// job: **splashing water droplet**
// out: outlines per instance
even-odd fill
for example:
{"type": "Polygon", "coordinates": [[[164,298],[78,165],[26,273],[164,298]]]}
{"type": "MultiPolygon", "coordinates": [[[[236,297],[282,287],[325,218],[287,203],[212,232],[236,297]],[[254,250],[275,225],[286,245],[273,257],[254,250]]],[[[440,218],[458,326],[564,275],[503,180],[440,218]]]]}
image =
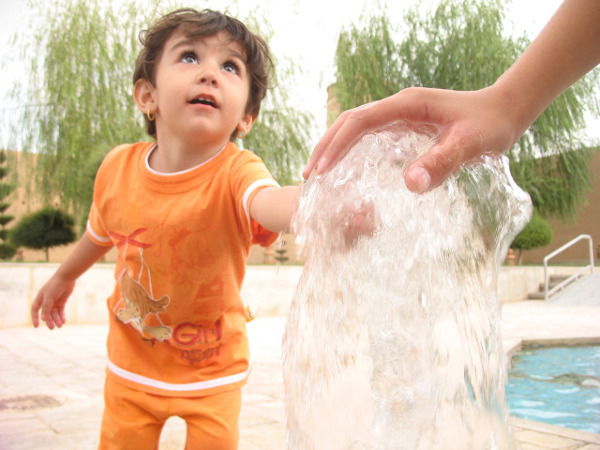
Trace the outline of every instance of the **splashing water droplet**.
{"type": "Polygon", "coordinates": [[[531,199],[511,180],[506,157],[484,157],[481,164],[469,166],[429,193],[418,195],[407,190],[403,178],[405,165],[432,146],[436,137],[414,131],[401,122],[363,137],[331,171],[319,176],[312,175],[303,190],[295,221],[295,230],[306,251],[306,264],[291,307],[283,345],[288,441],[290,449],[474,449],[511,448],[513,444],[508,428],[504,394],[507,362],[502,349],[496,283],[498,269],[514,236],[527,222],[531,213],[531,199]],[[356,216],[369,222],[371,226],[357,227],[356,216]]]}

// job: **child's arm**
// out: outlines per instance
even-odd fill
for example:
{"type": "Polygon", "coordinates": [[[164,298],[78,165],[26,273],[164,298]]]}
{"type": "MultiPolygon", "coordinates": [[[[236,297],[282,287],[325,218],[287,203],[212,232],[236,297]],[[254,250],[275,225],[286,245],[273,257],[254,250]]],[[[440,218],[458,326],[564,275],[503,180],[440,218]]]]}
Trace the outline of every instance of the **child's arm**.
{"type": "Polygon", "coordinates": [[[295,186],[286,186],[281,188],[271,187],[263,188],[256,194],[250,206],[250,216],[265,228],[274,232],[281,232],[289,229],[294,209],[299,201],[301,187],[295,186]]]}
{"type": "Polygon", "coordinates": [[[38,293],[31,307],[31,316],[34,327],[38,327],[40,318],[47,323],[48,328],[60,327],[66,322],[65,305],[74,288],[76,280],[101,257],[110,250],[111,246],[100,246],[94,243],[85,233],[71,254],[61,264],[55,273],[42,287],[38,293]]]}
{"type": "MultiPolygon", "coordinates": [[[[264,188],[257,193],[250,207],[250,216],[268,230],[275,232],[289,231],[293,213],[300,199],[301,187],[287,186],[280,188],[264,188]]],[[[360,235],[372,235],[376,228],[376,220],[373,205],[370,201],[366,200],[359,205],[348,205],[336,214],[339,221],[335,223],[344,237],[347,246],[351,246],[360,235]]]]}

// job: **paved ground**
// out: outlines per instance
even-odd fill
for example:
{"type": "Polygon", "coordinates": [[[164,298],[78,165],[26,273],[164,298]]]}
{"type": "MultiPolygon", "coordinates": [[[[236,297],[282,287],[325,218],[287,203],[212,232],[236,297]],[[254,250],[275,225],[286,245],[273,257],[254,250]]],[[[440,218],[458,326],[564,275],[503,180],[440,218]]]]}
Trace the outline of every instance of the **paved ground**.
{"type": "MultiPolygon", "coordinates": [[[[0,329],[0,450],[56,449],[60,450],[96,449],[102,408],[102,395],[104,374],[106,325],[69,325],[60,330],[24,328],[0,329]]],[[[245,388],[241,419],[241,450],[268,449],[285,449],[284,400],[280,354],[281,339],[285,324],[285,317],[266,317],[257,319],[249,324],[249,330],[254,368],[248,384],[245,388]]],[[[589,292],[598,301],[575,305],[562,301],[548,302],[534,301],[505,304],[503,308],[503,333],[505,350],[509,351],[524,340],[554,339],[575,342],[600,342],[600,290],[597,286],[589,292]]],[[[600,450],[600,436],[528,421],[515,419],[513,423],[516,438],[521,449],[573,449],[600,450]]],[[[180,419],[171,419],[166,426],[161,439],[161,450],[181,449],[185,430],[180,419]]]]}

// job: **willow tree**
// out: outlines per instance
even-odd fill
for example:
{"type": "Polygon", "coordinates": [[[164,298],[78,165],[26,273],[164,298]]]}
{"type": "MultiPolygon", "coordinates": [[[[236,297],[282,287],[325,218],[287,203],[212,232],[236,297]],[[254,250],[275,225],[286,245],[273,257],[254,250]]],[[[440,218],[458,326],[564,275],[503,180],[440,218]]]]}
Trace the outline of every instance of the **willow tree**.
{"type": "Polygon", "coordinates": [[[0,260],[9,259],[13,257],[17,251],[16,246],[8,240],[10,230],[5,226],[14,219],[14,216],[6,213],[11,204],[9,200],[11,194],[14,190],[14,184],[8,182],[9,176],[9,167],[7,163],[7,157],[6,150],[0,148],[0,260]]]}
{"type": "Polygon", "coordinates": [[[87,179],[104,154],[119,143],[134,142],[143,137],[143,128],[132,99],[131,74],[137,47],[137,32],[147,14],[132,4],[116,9],[103,0],[61,0],[45,1],[33,0],[28,6],[39,13],[28,34],[17,38],[23,60],[29,62],[29,78],[17,89],[16,96],[27,106],[19,122],[18,134],[24,138],[22,149],[38,153],[33,170],[37,180],[34,184],[47,204],[60,197],[64,206],[78,215],[84,215],[92,197],[87,179]]]}
{"type": "Polygon", "coordinates": [[[295,66],[288,61],[282,61],[274,75],[273,86],[268,92],[261,106],[259,116],[251,131],[244,140],[243,144],[262,158],[273,175],[282,184],[292,184],[299,181],[301,169],[308,159],[309,151],[310,131],[313,127],[314,117],[309,112],[300,110],[291,106],[289,97],[279,73],[283,74],[288,81],[295,76],[295,66]]]}
{"type": "MultiPolygon", "coordinates": [[[[261,105],[259,116],[251,131],[244,140],[243,145],[261,157],[275,178],[282,184],[290,184],[299,182],[301,170],[308,158],[311,138],[310,130],[314,128],[314,116],[309,112],[296,108],[288,95],[289,88],[301,74],[296,63],[283,55],[271,54],[275,68],[272,74],[271,85],[261,105]]],[[[272,39],[274,32],[269,22],[264,17],[264,13],[257,7],[248,17],[239,17],[250,29],[261,36],[268,42],[272,39]]]]}
{"type": "Polygon", "coordinates": [[[397,92],[402,83],[400,70],[401,66],[397,46],[393,38],[392,27],[386,15],[367,17],[367,23],[361,28],[354,25],[340,34],[335,56],[336,70],[335,97],[341,109],[346,110],[362,104],[381,99],[397,92]]]}
{"type": "MultiPolygon", "coordinates": [[[[362,104],[366,100],[377,100],[410,86],[421,86],[459,90],[476,90],[494,83],[524,50],[529,43],[525,37],[514,38],[505,34],[505,6],[501,0],[480,1],[474,0],[457,1],[442,0],[435,9],[424,12],[417,7],[407,10],[400,33],[389,24],[384,14],[366,19],[361,27],[354,26],[340,34],[336,56],[337,77],[336,82],[336,94],[343,101],[342,108],[346,109],[362,104]],[[374,59],[369,64],[365,64],[364,48],[370,48],[374,59]],[[353,79],[370,80],[357,91],[353,79]],[[401,36],[396,45],[391,45],[384,36],[401,36]]],[[[535,207],[545,217],[553,216],[563,219],[574,218],[578,207],[584,202],[587,189],[591,186],[589,168],[592,150],[584,145],[585,112],[599,114],[598,89],[598,69],[581,80],[556,99],[508,153],[514,178],[521,187],[530,193],[535,207]]]]}
{"type": "MultiPolygon", "coordinates": [[[[15,92],[15,97],[27,105],[19,122],[18,134],[24,138],[21,148],[37,152],[38,157],[35,165],[36,185],[46,203],[62,198],[62,207],[73,212],[79,219],[87,214],[91,200],[94,175],[104,155],[118,144],[150,139],[145,133],[142,118],[132,99],[132,75],[135,59],[140,49],[139,32],[161,14],[177,8],[176,3],[157,0],[143,3],[135,0],[111,3],[104,0],[30,0],[29,6],[39,13],[28,34],[17,38],[23,61],[30,61],[29,78],[15,92]]],[[[298,114],[290,107],[285,96],[279,95],[272,100],[273,112],[265,108],[267,120],[258,124],[253,143],[255,150],[284,182],[290,180],[294,171],[299,172],[299,160],[309,152],[304,133],[300,128],[309,116],[298,114]],[[282,142],[290,144],[276,149],[281,153],[267,151],[282,142]]]]}

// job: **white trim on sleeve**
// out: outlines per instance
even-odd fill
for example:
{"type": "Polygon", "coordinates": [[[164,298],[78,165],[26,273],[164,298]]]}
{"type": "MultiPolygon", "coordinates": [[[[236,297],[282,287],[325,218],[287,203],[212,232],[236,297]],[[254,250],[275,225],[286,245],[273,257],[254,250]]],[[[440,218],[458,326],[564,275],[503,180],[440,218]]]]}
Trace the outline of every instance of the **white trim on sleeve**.
{"type": "Polygon", "coordinates": [[[280,186],[275,180],[271,179],[261,179],[253,182],[246,190],[243,197],[243,205],[248,221],[250,221],[250,214],[248,208],[248,204],[250,197],[254,191],[260,188],[269,186],[279,188],[280,186]]]}
{"type": "Polygon", "coordinates": [[[190,383],[180,383],[182,384],[169,383],[153,379],[128,371],[117,366],[108,359],[107,364],[108,369],[115,374],[127,380],[135,382],[143,385],[168,391],[179,392],[203,390],[233,384],[242,381],[247,378],[251,370],[250,366],[244,372],[237,374],[205,381],[190,383]]]}
{"type": "Polygon", "coordinates": [[[100,242],[105,243],[112,243],[112,240],[108,237],[103,237],[97,234],[92,228],[89,220],[88,219],[86,226],[86,230],[90,233],[93,238],[100,242]]]}

